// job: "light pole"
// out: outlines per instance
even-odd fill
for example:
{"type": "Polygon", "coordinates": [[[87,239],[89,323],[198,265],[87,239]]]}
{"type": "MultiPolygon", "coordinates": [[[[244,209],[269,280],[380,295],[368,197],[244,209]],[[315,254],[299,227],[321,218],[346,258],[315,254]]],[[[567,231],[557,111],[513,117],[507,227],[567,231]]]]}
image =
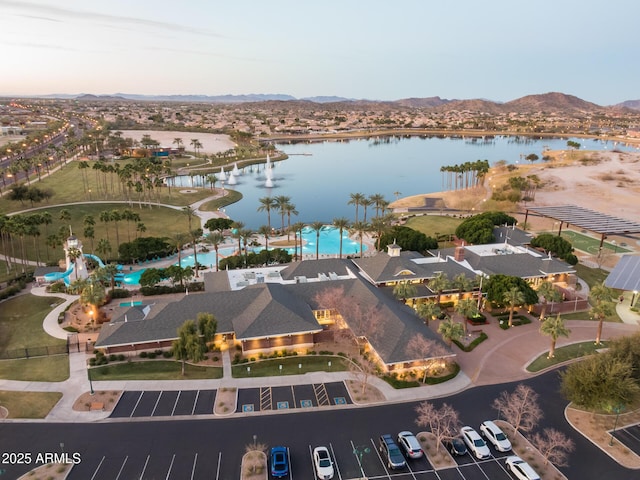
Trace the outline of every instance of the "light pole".
{"type": "Polygon", "coordinates": [[[619,415],[625,409],[624,405],[620,404],[616,405],[612,409],[616,414],[613,431],[612,430],[609,446],[612,446],[613,444],[614,435],[616,430],[618,421],[619,415]]]}
{"type": "Polygon", "coordinates": [[[95,393],[93,388],[92,381],[91,373],[91,369],[92,368],[88,367],[87,372],[88,378],[90,385],[90,394],[93,395],[95,393]]]}

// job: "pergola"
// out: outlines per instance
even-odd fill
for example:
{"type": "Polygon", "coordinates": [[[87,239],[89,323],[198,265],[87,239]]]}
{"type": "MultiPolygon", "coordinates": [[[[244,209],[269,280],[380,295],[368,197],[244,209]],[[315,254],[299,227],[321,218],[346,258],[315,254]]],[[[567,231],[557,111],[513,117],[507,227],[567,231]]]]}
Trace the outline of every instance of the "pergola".
{"type": "Polygon", "coordinates": [[[525,218],[526,223],[530,211],[538,215],[560,221],[558,233],[560,235],[564,224],[576,226],[586,230],[600,234],[601,238],[599,247],[602,248],[605,238],[611,234],[629,234],[640,233],[640,223],[605,214],[581,207],[573,205],[561,205],[563,206],[530,207],[526,209],[525,218]]]}

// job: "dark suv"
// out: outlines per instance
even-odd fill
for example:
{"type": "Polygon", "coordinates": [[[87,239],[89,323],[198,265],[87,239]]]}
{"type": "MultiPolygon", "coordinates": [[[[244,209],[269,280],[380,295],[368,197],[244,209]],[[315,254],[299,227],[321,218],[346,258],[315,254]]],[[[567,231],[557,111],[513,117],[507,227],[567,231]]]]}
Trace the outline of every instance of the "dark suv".
{"type": "Polygon", "coordinates": [[[379,444],[379,449],[382,456],[385,460],[389,469],[400,469],[406,467],[406,463],[402,452],[394,441],[392,436],[388,434],[380,435],[379,444]]]}

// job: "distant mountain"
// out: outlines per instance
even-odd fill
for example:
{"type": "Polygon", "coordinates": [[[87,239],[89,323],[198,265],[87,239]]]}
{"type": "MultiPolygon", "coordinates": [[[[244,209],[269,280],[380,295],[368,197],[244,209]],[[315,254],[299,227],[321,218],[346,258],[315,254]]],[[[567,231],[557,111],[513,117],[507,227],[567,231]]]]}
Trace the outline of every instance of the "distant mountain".
{"type": "Polygon", "coordinates": [[[503,104],[511,111],[587,111],[600,110],[604,108],[598,105],[581,99],[572,95],[556,92],[526,96],[503,104]]]}
{"type": "Polygon", "coordinates": [[[452,101],[450,100],[443,99],[438,96],[433,97],[421,98],[409,98],[397,100],[392,103],[407,107],[419,108],[430,107],[434,107],[446,104],[452,101]]]}
{"type": "Polygon", "coordinates": [[[280,94],[262,94],[230,95],[232,94],[211,96],[207,95],[151,95],[133,94],[117,93],[116,96],[131,100],[150,101],[187,102],[218,103],[236,103],[257,102],[277,100],[281,101],[296,100],[296,98],[290,95],[280,94]]]}
{"type": "Polygon", "coordinates": [[[504,113],[503,104],[485,99],[471,99],[469,100],[454,100],[436,107],[434,107],[434,110],[442,112],[450,110],[464,111],[481,112],[496,114],[504,113]]]}
{"type": "Polygon", "coordinates": [[[312,97],[307,97],[300,99],[303,100],[308,101],[316,103],[328,103],[349,102],[354,100],[352,99],[336,96],[314,96],[312,97]]]}
{"type": "Polygon", "coordinates": [[[75,97],[76,100],[87,101],[97,101],[101,100],[108,101],[122,101],[126,99],[122,96],[114,95],[103,95],[83,94],[75,97]]]}
{"type": "Polygon", "coordinates": [[[623,102],[616,105],[615,106],[615,107],[624,108],[628,108],[634,110],[640,110],[640,100],[628,100],[623,102]]]}

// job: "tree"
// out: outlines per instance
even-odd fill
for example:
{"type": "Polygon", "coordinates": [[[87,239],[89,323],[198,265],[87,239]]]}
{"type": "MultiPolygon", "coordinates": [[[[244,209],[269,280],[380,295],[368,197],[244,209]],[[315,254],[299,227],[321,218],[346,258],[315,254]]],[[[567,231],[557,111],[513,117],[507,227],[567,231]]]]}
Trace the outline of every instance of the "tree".
{"type": "Polygon", "coordinates": [[[193,208],[189,206],[186,206],[182,208],[182,211],[185,216],[187,216],[188,222],[188,230],[192,232],[192,221],[194,217],[198,217],[196,212],[193,208]]]}
{"type": "Polygon", "coordinates": [[[356,221],[351,225],[350,232],[351,234],[356,236],[359,240],[360,246],[359,253],[359,257],[362,258],[363,256],[363,244],[364,238],[371,226],[367,223],[362,221],[356,221]]]}
{"type": "Polygon", "coordinates": [[[596,335],[595,344],[598,345],[601,343],[601,338],[604,319],[614,314],[615,310],[614,297],[614,293],[612,289],[605,286],[604,282],[591,288],[589,298],[596,304],[591,307],[590,315],[594,318],[598,320],[597,334],[596,335]]]}
{"type": "Polygon", "coordinates": [[[359,222],[359,207],[367,197],[364,194],[360,193],[351,193],[350,196],[350,200],[348,201],[348,205],[354,205],[355,207],[355,222],[359,222]]]}
{"type": "Polygon", "coordinates": [[[305,227],[305,224],[302,222],[295,222],[291,227],[291,229],[294,233],[294,260],[298,260],[298,237],[300,242],[300,259],[304,258],[303,257],[303,244],[302,231],[305,227]]]}
{"type": "Polygon", "coordinates": [[[289,196],[279,195],[275,197],[274,196],[274,200],[276,208],[279,212],[281,216],[281,232],[284,232],[284,224],[285,224],[284,220],[285,214],[287,210],[287,205],[290,203],[291,199],[289,196]]]}
{"type": "Polygon", "coordinates": [[[436,438],[436,452],[439,452],[440,446],[445,439],[454,437],[458,434],[461,427],[461,423],[459,419],[459,414],[450,404],[444,403],[438,410],[431,402],[423,401],[415,408],[417,415],[415,422],[419,427],[429,427],[430,431],[436,438]]]}
{"type": "Polygon", "coordinates": [[[561,336],[568,337],[571,331],[571,330],[566,327],[564,321],[559,314],[555,317],[547,317],[542,323],[539,330],[541,334],[548,336],[551,338],[550,350],[547,358],[553,358],[557,339],[561,336]]]}
{"type": "Polygon", "coordinates": [[[310,224],[311,229],[315,231],[316,233],[316,259],[319,259],[319,253],[320,233],[324,227],[324,223],[319,221],[315,221],[310,224]]]}
{"type": "Polygon", "coordinates": [[[104,238],[98,239],[98,243],[96,247],[96,252],[104,259],[108,259],[111,254],[112,248],[110,243],[108,239],[104,238]]]}
{"type": "Polygon", "coordinates": [[[539,301],[542,305],[539,319],[542,322],[545,317],[546,307],[549,302],[559,302],[562,298],[560,292],[554,287],[552,283],[548,281],[545,281],[541,283],[536,291],[537,292],[539,301]]]}
{"type": "Polygon", "coordinates": [[[417,288],[414,284],[407,280],[403,281],[400,281],[394,286],[393,291],[393,295],[399,300],[405,302],[407,298],[411,298],[416,296],[417,292],[417,288]]]}
{"type": "Polygon", "coordinates": [[[486,297],[488,302],[495,306],[505,306],[509,305],[505,301],[505,293],[514,287],[521,291],[524,295],[524,300],[523,304],[527,305],[531,305],[538,302],[538,295],[525,280],[519,277],[500,274],[495,274],[490,276],[484,284],[483,289],[486,293],[486,297]]]}
{"type": "Polygon", "coordinates": [[[426,377],[429,369],[428,367],[434,362],[436,358],[445,356],[451,353],[441,344],[432,339],[427,338],[421,334],[417,334],[411,338],[407,344],[406,350],[409,355],[414,356],[416,360],[420,360],[425,363],[424,369],[423,384],[426,380],[426,377]]]}
{"type": "Polygon", "coordinates": [[[508,326],[511,327],[513,326],[513,314],[516,308],[523,305],[525,300],[524,295],[517,287],[513,287],[504,293],[503,299],[505,303],[509,306],[509,315],[508,326]]]}
{"type": "Polygon", "coordinates": [[[440,323],[437,330],[442,336],[446,343],[450,346],[454,340],[459,340],[464,334],[464,328],[462,324],[457,322],[453,322],[451,318],[447,318],[440,323]]]}
{"type": "Polygon", "coordinates": [[[557,466],[564,467],[568,466],[568,455],[575,450],[575,443],[558,430],[551,428],[545,428],[542,434],[538,432],[532,436],[531,442],[536,449],[540,452],[544,459],[544,466],[551,462],[557,466]]]}
{"type": "Polygon", "coordinates": [[[262,225],[258,230],[257,232],[258,234],[263,236],[265,241],[265,249],[268,253],[269,248],[269,244],[268,241],[271,233],[271,229],[270,227],[266,225],[262,225]]]}
{"type": "Polygon", "coordinates": [[[334,218],[332,223],[334,227],[338,228],[339,232],[339,258],[342,258],[343,234],[344,231],[348,229],[350,224],[348,219],[344,217],[337,217],[339,218],[334,218]]]}
{"type": "Polygon", "coordinates": [[[499,417],[501,417],[514,427],[515,431],[529,432],[534,429],[543,417],[543,412],[538,403],[539,395],[529,386],[522,384],[518,384],[512,393],[504,391],[494,400],[492,405],[494,409],[498,411],[499,417]]]}
{"type": "Polygon", "coordinates": [[[220,232],[214,231],[207,235],[204,239],[205,243],[209,244],[213,246],[216,253],[216,260],[215,264],[216,268],[216,271],[218,271],[219,259],[219,246],[223,243],[225,239],[223,235],[220,232]]]}
{"type": "MultiPolygon", "coordinates": [[[[67,254],[70,260],[70,262],[75,264],[78,259],[82,256],[82,254],[81,250],[75,247],[72,247],[68,249],[67,254]]],[[[74,265],[74,274],[76,281],[78,278],[78,270],[77,265],[74,265]]]]}
{"type": "Polygon", "coordinates": [[[203,360],[208,349],[207,344],[214,338],[217,327],[217,322],[215,318],[212,314],[202,312],[197,314],[197,321],[191,320],[186,320],[183,325],[177,329],[178,337],[173,343],[173,348],[174,354],[177,359],[182,360],[182,374],[184,377],[185,371],[185,364],[187,360],[197,363],[203,360]]]}
{"type": "Polygon", "coordinates": [[[271,210],[276,208],[276,202],[274,198],[269,196],[259,198],[260,205],[257,210],[259,212],[265,211],[267,214],[268,224],[268,228],[271,229],[271,210]]]}
{"type": "Polygon", "coordinates": [[[632,365],[628,359],[620,359],[605,353],[590,356],[579,362],[569,365],[566,370],[560,372],[561,382],[561,392],[568,400],[580,407],[593,412],[609,410],[612,405],[629,405],[635,400],[640,392],[640,387],[633,376],[632,365]]]}
{"type": "MultiPolygon", "coordinates": [[[[404,251],[415,251],[423,253],[430,249],[434,249],[438,247],[438,243],[436,239],[428,236],[423,233],[406,226],[395,226],[380,231],[381,235],[377,247],[380,250],[384,250],[388,244],[394,243],[400,246],[404,251]]],[[[390,221],[391,217],[387,217],[385,221],[390,221]]]]}
{"type": "Polygon", "coordinates": [[[449,289],[450,282],[448,278],[446,273],[442,272],[438,272],[434,278],[430,279],[427,286],[433,292],[437,294],[436,303],[439,307],[440,303],[441,297],[443,290],[449,289]]]}
{"type": "Polygon", "coordinates": [[[466,298],[458,301],[454,308],[456,313],[458,313],[462,318],[462,322],[465,335],[467,332],[467,320],[474,317],[478,313],[476,301],[472,298],[466,298]]]}
{"type": "Polygon", "coordinates": [[[430,320],[433,320],[440,316],[442,312],[438,304],[428,301],[419,303],[416,308],[416,312],[419,317],[424,320],[426,325],[428,326],[430,320]]]}

